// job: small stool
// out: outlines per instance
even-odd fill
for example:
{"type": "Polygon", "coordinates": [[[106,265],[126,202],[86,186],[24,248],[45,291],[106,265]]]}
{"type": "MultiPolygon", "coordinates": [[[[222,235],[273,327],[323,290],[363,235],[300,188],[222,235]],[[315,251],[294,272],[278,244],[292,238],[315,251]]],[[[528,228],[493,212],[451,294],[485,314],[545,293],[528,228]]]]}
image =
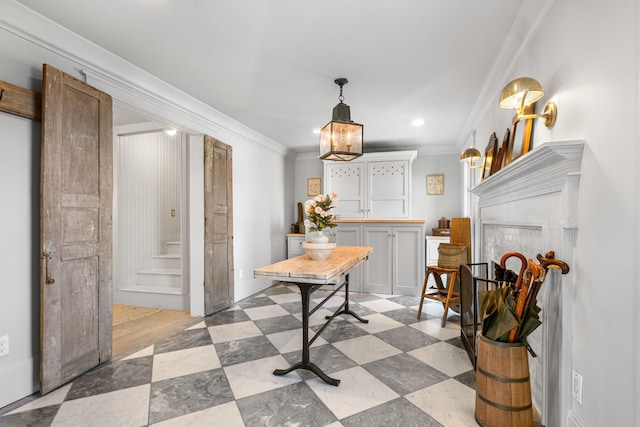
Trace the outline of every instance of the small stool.
{"type": "Polygon", "coordinates": [[[428,266],[426,270],[417,317],[420,321],[424,298],[426,298],[444,303],[444,311],[442,319],[441,326],[445,328],[449,308],[452,303],[459,302],[460,298],[459,292],[455,292],[454,290],[456,279],[459,273],[459,268],[447,268],[435,266],[428,266]],[[434,292],[427,293],[427,287],[428,279],[430,274],[432,273],[436,282],[437,288],[434,292]],[[448,275],[448,285],[444,287],[441,277],[442,273],[448,275]]]}

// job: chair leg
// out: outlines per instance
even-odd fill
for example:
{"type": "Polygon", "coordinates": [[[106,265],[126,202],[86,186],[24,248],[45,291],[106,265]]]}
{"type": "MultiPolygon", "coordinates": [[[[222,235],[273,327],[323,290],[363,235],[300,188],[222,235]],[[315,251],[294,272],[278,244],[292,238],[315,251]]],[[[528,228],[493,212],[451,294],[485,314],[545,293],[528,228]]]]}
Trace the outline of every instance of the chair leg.
{"type": "Polygon", "coordinates": [[[444,311],[441,324],[441,327],[444,328],[446,324],[447,316],[451,298],[453,294],[453,292],[455,285],[455,280],[458,272],[452,272],[449,276],[450,276],[448,282],[447,296],[444,307],[444,311]]]}
{"type": "Polygon", "coordinates": [[[417,320],[420,320],[426,291],[427,289],[427,283],[430,272],[427,268],[425,275],[419,306],[417,316],[417,320]]]}

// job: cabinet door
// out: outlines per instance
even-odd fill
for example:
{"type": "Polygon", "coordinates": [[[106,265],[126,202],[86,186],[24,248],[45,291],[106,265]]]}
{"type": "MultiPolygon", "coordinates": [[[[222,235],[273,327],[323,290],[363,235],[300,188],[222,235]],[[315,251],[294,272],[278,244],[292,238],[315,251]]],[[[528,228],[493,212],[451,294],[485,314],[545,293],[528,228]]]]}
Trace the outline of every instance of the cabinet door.
{"type": "MultiPolygon", "coordinates": [[[[344,226],[341,224],[335,229],[335,242],[340,246],[362,246],[361,234],[362,226],[344,226]]],[[[363,264],[365,264],[369,261],[365,261],[364,263],[353,269],[349,276],[350,286],[350,290],[356,292],[362,292],[362,284],[363,264]]]]}
{"type": "Polygon", "coordinates": [[[364,182],[365,180],[364,163],[359,163],[350,162],[346,164],[325,164],[325,193],[333,192],[338,195],[338,199],[335,203],[335,207],[333,213],[340,218],[365,218],[364,201],[364,182]]]}
{"type": "Polygon", "coordinates": [[[401,161],[379,161],[367,163],[367,187],[368,191],[367,214],[369,218],[409,218],[409,174],[408,161],[401,161]]]}
{"type": "Polygon", "coordinates": [[[393,255],[393,293],[400,295],[419,295],[423,284],[425,269],[424,262],[423,247],[424,235],[421,227],[395,227],[392,229],[393,255]]]}
{"type": "Polygon", "coordinates": [[[392,227],[363,227],[363,245],[373,247],[373,251],[369,256],[369,260],[364,263],[363,292],[367,292],[388,294],[392,294],[392,265],[391,267],[392,248],[391,240],[392,227]]]}
{"type": "Polygon", "coordinates": [[[304,241],[304,237],[288,237],[288,258],[296,257],[304,254],[305,252],[304,248],[301,246],[304,241]]]}

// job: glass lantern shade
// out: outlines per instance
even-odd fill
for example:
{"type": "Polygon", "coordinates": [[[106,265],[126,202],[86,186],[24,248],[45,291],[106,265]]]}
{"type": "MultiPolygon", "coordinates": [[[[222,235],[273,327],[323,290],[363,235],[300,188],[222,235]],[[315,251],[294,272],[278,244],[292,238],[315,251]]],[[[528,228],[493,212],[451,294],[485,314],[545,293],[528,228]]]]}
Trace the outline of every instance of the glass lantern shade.
{"type": "Polygon", "coordinates": [[[354,122],[350,120],[350,110],[348,105],[341,102],[334,107],[332,121],[320,130],[320,160],[350,161],[363,155],[363,125],[354,122]]]}

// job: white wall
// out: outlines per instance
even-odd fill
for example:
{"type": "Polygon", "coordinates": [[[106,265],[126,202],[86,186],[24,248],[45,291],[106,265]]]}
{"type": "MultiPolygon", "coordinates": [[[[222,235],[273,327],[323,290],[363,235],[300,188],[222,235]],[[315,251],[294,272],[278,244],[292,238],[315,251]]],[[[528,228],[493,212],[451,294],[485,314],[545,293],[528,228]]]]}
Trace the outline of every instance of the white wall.
{"type": "MultiPolygon", "coordinates": [[[[562,339],[571,341],[571,364],[583,377],[583,402],[581,406],[572,398],[563,416],[548,425],[567,425],[567,416],[572,425],[597,426],[630,426],[639,424],[638,365],[639,336],[638,331],[638,167],[638,109],[639,17],[638,2],[633,0],[610,2],[557,0],[550,9],[539,32],[525,49],[503,83],[520,76],[529,76],[538,79],[545,90],[545,96],[536,108],[537,113],[549,99],[558,104],[557,123],[551,128],[545,128],[541,120],[536,121],[533,137],[534,147],[546,141],[586,140],[579,191],[579,220],[575,258],[570,266],[577,279],[573,299],[573,332],[562,339]]],[[[498,109],[497,104],[499,93],[494,93],[483,116],[477,125],[477,141],[507,127],[514,112],[498,109]]],[[[570,390],[571,384],[566,383],[563,390],[556,390],[559,399],[570,390]]]]}
{"type": "MultiPolygon", "coordinates": [[[[411,219],[426,219],[425,227],[426,233],[430,235],[432,228],[437,228],[439,218],[444,216],[449,219],[462,214],[461,199],[461,166],[459,159],[459,154],[429,154],[421,150],[412,165],[412,190],[411,219]],[[426,176],[432,174],[445,174],[445,195],[426,195],[426,176]]],[[[324,187],[323,162],[318,157],[317,153],[305,153],[297,156],[295,164],[295,201],[304,203],[309,197],[307,193],[307,178],[322,177],[324,187]]],[[[296,215],[292,221],[297,221],[297,211],[294,205],[292,211],[296,215]]]]}
{"type": "MultiPolygon", "coordinates": [[[[90,84],[112,95],[115,103],[130,108],[137,113],[157,122],[169,124],[188,134],[208,134],[233,147],[235,294],[237,300],[263,289],[272,283],[253,279],[253,269],[286,257],[285,233],[290,229],[285,191],[292,191],[291,183],[284,180],[292,176],[292,163],[284,161],[287,151],[285,147],[240,124],[115,56],[47,21],[28,12],[18,4],[7,0],[0,0],[4,14],[0,22],[0,80],[40,92],[42,64],[48,63],[81,80],[90,80],[90,84]],[[244,274],[239,278],[239,268],[244,274]]],[[[3,283],[0,287],[0,336],[9,335],[11,354],[0,359],[0,408],[38,390],[39,350],[39,168],[40,125],[31,121],[0,113],[0,178],[3,199],[2,230],[5,244],[2,250],[3,283]]],[[[202,143],[192,140],[193,145],[189,151],[192,173],[196,169],[193,158],[202,157],[202,143]]],[[[204,243],[196,239],[188,249],[202,258],[204,243]]],[[[201,289],[202,278],[197,269],[190,279],[193,289],[201,289]]],[[[202,229],[201,218],[190,218],[194,230],[202,229]]],[[[201,259],[196,256],[191,267],[202,267],[201,259]]],[[[195,194],[200,183],[192,182],[190,194],[195,194]]],[[[203,301],[202,295],[192,295],[196,300],[203,301]]]]}

